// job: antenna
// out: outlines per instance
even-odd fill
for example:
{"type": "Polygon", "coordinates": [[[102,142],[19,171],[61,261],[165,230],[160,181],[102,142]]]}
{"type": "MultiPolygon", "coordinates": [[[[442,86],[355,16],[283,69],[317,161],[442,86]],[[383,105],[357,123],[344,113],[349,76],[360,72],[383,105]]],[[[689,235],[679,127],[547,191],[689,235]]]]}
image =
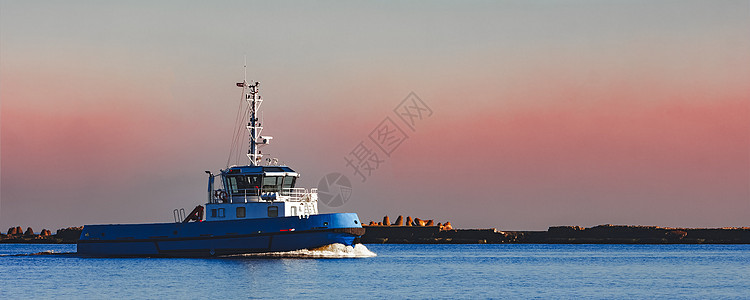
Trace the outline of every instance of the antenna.
{"type": "Polygon", "coordinates": [[[247,82],[247,66],[246,53],[243,57],[244,59],[244,63],[243,67],[244,69],[244,73],[243,82],[247,82]]]}
{"type": "Polygon", "coordinates": [[[243,88],[243,93],[248,105],[248,121],[246,128],[249,132],[249,147],[247,155],[250,160],[250,165],[259,165],[262,161],[263,154],[260,152],[259,147],[268,144],[273,137],[267,136],[262,136],[260,135],[263,128],[258,118],[259,110],[261,104],[263,100],[259,93],[259,82],[248,83],[246,77],[246,57],[245,60],[245,78],[242,83],[237,83],[237,86],[243,88]]]}

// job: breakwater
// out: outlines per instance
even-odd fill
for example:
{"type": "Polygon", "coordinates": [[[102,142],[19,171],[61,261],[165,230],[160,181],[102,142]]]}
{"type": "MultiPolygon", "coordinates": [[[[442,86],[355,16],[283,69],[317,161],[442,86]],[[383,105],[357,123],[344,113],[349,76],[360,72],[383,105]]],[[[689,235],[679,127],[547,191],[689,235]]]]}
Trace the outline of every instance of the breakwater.
{"type": "Polygon", "coordinates": [[[434,244],[442,243],[449,244],[488,244],[511,243],[542,244],[750,244],[750,228],[666,228],[654,226],[602,225],[589,228],[575,226],[561,226],[551,227],[546,231],[500,231],[494,228],[486,229],[456,229],[442,230],[437,226],[414,227],[410,226],[365,226],[366,232],[359,241],[363,243],[384,243],[407,244],[415,243],[434,244]]]}
{"type": "MultiPolygon", "coordinates": [[[[428,226],[426,221],[421,222],[412,220],[412,223],[401,222],[401,225],[376,225],[365,225],[366,233],[359,239],[359,243],[370,244],[492,244],[509,243],[532,244],[750,244],[750,227],[734,228],[678,228],[650,226],[613,225],[607,224],[588,228],[577,226],[559,226],[549,227],[547,231],[502,231],[494,228],[484,229],[454,229],[449,222],[428,226]]],[[[20,226],[10,228],[7,234],[0,234],[0,243],[26,243],[57,244],[76,243],[83,227],[70,227],[57,230],[55,234],[46,229],[37,234],[29,227],[24,231],[20,226]]]]}
{"type": "Polygon", "coordinates": [[[30,226],[24,231],[20,225],[16,227],[12,227],[8,229],[7,234],[0,234],[0,243],[11,243],[44,244],[72,244],[77,242],[80,236],[83,227],[70,227],[57,230],[55,234],[52,234],[50,230],[44,229],[37,234],[30,226]]]}
{"type": "Polygon", "coordinates": [[[383,243],[406,244],[418,243],[429,244],[489,244],[512,243],[539,244],[750,244],[750,227],[734,228],[678,228],[651,226],[614,225],[609,224],[596,226],[588,228],[577,226],[559,226],[549,227],[547,231],[502,231],[494,228],[484,229],[454,229],[450,226],[422,226],[418,223],[395,225],[389,223],[385,221],[365,226],[367,232],[360,239],[360,243],[383,243]]]}

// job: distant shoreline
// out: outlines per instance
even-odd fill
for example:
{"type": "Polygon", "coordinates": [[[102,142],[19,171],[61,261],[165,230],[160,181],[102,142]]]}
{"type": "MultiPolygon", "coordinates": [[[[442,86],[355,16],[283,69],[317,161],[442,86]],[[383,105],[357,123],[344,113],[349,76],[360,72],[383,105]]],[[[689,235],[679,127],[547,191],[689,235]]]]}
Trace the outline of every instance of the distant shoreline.
{"type": "Polygon", "coordinates": [[[35,234],[32,228],[30,226],[24,232],[21,226],[8,228],[7,234],[0,234],[0,244],[76,244],[84,226],[76,227],[70,227],[57,230],[55,234],[51,234],[50,230],[43,229],[39,234],[35,234]]]}
{"type": "Polygon", "coordinates": [[[437,226],[389,226],[375,225],[363,226],[367,229],[365,235],[361,237],[360,242],[367,244],[518,244],[750,244],[750,227],[734,228],[678,228],[650,226],[615,225],[607,224],[588,228],[577,226],[559,226],[551,227],[546,231],[501,231],[494,228],[486,229],[442,229],[437,226]]]}
{"type": "MultiPolygon", "coordinates": [[[[588,228],[577,226],[559,226],[549,227],[547,231],[501,231],[494,228],[484,229],[454,229],[443,226],[365,225],[366,232],[357,242],[365,244],[750,244],[750,227],[708,228],[680,228],[649,226],[615,225],[606,224],[588,228]]],[[[20,226],[7,231],[12,234],[0,234],[0,244],[76,244],[83,227],[71,227],[57,230],[56,234],[36,234],[28,230],[19,234],[20,226]]]]}

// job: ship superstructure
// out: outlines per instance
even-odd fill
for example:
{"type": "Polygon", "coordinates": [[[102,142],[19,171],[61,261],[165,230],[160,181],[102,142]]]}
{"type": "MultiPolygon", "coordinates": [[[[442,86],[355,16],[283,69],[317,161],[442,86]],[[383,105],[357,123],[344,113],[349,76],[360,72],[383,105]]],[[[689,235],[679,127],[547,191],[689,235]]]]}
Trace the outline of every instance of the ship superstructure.
{"type": "Polygon", "coordinates": [[[259,110],[263,100],[259,93],[260,84],[256,82],[251,84],[245,81],[235,84],[243,89],[244,100],[248,102],[247,118],[248,122],[246,126],[249,134],[249,145],[247,153],[249,164],[244,166],[232,166],[222,170],[217,176],[206,170],[209,175],[208,192],[208,203],[206,203],[206,221],[214,221],[240,219],[295,216],[302,217],[318,214],[317,188],[308,189],[295,187],[296,182],[300,175],[289,167],[276,165],[276,159],[267,159],[268,165],[262,166],[263,156],[259,148],[268,144],[273,137],[260,135],[263,128],[260,123],[258,117],[259,110]],[[216,189],[214,180],[218,177],[223,188],[216,189]]]}

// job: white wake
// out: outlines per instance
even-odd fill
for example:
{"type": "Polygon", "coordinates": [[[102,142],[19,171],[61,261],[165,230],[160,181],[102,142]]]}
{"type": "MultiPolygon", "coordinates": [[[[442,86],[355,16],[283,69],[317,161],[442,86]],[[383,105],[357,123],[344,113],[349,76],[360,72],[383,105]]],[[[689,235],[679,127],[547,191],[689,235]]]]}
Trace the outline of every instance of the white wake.
{"type": "Polygon", "coordinates": [[[292,258],[359,258],[374,257],[378,255],[371,251],[365,246],[361,244],[357,244],[353,246],[348,246],[337,243],[313,249],[306,249],[284,252],[252,253],[248,254],[232,255],[228,257],[253,257],[292,258]]]}

